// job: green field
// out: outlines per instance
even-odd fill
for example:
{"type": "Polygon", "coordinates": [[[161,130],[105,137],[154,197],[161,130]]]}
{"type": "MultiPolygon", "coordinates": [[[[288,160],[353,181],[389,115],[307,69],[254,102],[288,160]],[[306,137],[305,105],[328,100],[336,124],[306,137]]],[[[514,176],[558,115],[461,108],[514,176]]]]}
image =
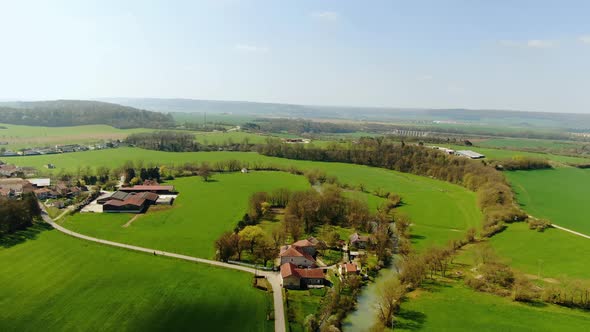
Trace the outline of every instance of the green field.
{"type": "Polygon", "coordinates": [[[560,141],[546,140],[536,139],[514,138],[494,138],[478,141],[476,143],[478,146],[494,148],[505,148],[528,149],[562,149],[573,148],[580,145],[579,143],[566,141],[560,141]]]}
{"type": "Polygon", "coordinates": [[[153,129],[119,129],[104,125],[92,125],[65,127],[53,127],[27,126],[4,124],[0,124],[0,126],[8,128],[6,129],[0,129],[0,142],[8,142],[8,145],[4,145],[0,146],[9,149],[18,149],[30,147],[35,147],[50,146],[59,144],[88,143],[106,140],[123,139],[132,133],[153,131],[153,129]]]}
{"type": "Polygon", "coordinates": [[[402,304],[398,324],[395,330],[410,331],[540,331],[585,331],[590,325],[590,315],[586,312],[549,305],[542,305],[536,306],[513,302],[508,299],[485,293],[477,292],[457,284],[434,287],[429,291],[421,292],[418,297],[402,304]]]}
{"type": "Polygon", "coordinates": [[[440,145],[442,146],[451,148],[457,150],[472,150],[485,155],[486,159],[493,160],[511,159],[516,156],[518,156],[550,160],[560,164],[582,164],[590,162],[590,158],[574,157],[558,155],[546,153],[532,152],[520,151],[498,148],[469,147],[457,145],[440,145]]]}
{"type": "Polygon", "coordinates": [[[530,230],[525,223],[510,224],[508,229],[501,233],[494,236],[490,240],[497,254],[508,262],[514,267],[526,273],[536,275],[540,273],[542,277],[558,278],[563,277],[590,279],[590,268],[585,258],[590,256],[590,240],[553,228],[540,232],[530,230]]]}
{"type": "Polygon", "coordinates": [[[570,167],[547,170],[525,171],[505,172],[515,191],[519,202],[527,212],[538,218],[546,218],[558,225],[586,234],[590,234],[590,205],[586,203],[590,195],[590,169],[579,169],[570,167]]]}
{"type": "Polygon", "coordinates": [[[158,211],[151,211],[139,216],[129,227],[121,227],[135,215],[131,214],[78,214],[66,218],[63,224],[66,228],[82,233],[105,239],[179,253],[208,258],[214,258],[214,242],[224,231],[232,231],[247,210],[248,199],[252,193],[260,191],[271,191],[277,188],[288,188],[292,190],[305,190],[310,186],[304,177],[282,172],[251,172],[247,174],[237,173],[214,175],[213,181],[205,182],[199,177],[191,177],[181,178],[170,182],[180,194],[172,207],[158,211]]]}
{"type": "Polygon", "coordinates": [[[147,331],[201,330],[254,331],[272,331],[275,323],[266,321],[267,312],[272,306],[272,299],[268,294],[252,287],[252,276],[244,273],[164,258],[107,247],[68,237],[54,230],[44,230],[34,239],[6,248],[0,248],[0,331],[147,331]]]}
{"type": "Polygon", "coordinates": [[[463,237],[463,231],[472,226],[479,227],[482,216],[476,205],[475,194],[457,185],[424,177],[378,168],[349,164],[292,160],[263,156],[255,153],[227,152],[172,153],[131,148],[120,148],[110,150],[94,151],[48,156],[14,157],[9,160],[23,166],[35,166],[42,170],[45,163],[52,163],[57,166],[56,173],[64,170],[75,171],[77,167],[88,165],[114,167],[122,165],[128,160],[142,160],[146,163],[167,164],[183,164],[187,162],[198,162],[207,161],[211,162],[235,159],[253,164],[258,163],[296,167],[302,169],[321,169],[338,178],[340,182],[355,186],[362,184],[370,192],[381,189],[393,192],[402,196],[404,203],[400,210],[410,215],[414,224],[412,231],[414,243],[420,248],[431,243],[445,244],[450,238],[463,237]]]}

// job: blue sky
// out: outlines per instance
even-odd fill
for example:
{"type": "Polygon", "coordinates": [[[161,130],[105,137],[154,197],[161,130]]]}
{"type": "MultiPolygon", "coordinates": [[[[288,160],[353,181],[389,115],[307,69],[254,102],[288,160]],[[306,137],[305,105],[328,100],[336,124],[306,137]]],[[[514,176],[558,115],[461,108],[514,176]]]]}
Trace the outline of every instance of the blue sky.
{"type": "Polygon", "coordinates": [[[562,112],[590,112],[590,1],[392,1],[251,1],[227,0],[205,1],[2,1],[0,13],[0,99],[34,99],[124,97],[178,97],[202,99],[241,100],[327,105],[501,109],[562,112]]]}

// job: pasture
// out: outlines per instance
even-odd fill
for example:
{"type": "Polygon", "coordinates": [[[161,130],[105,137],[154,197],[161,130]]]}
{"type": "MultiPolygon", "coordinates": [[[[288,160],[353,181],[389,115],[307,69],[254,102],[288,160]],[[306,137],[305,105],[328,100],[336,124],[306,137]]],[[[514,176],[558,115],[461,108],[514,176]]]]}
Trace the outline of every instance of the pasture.
{"type": "Polygon", "coordinates": [[[510,159],[517,156],[549,160],[559,164],[584,164],[590,162],[590,158],[574,157],[558,155],[546,153],[511,150],[506,148],[494,148],[474,147],[470,147],[458,145],[440,145],[442,146],[451,148],[457,150],[471,150],[485,155],[487,160],[497,160],[510,159]]]}
{"type": "Polygon", "coordinates": [[[199,177],[190,177],[180,178],[170,182],[180,194],[172,207],[157,210],[152,209],[138,217],[127,227],[121,227],[135,215],[131,214],[77,214],[66,218],[62,225],[71,230],[104,239],[206,258],[215,258],[214,242],[223,232],[233,230],[237,223],[247,211],[248,200],[251,194],[260,191],[271,191],[278,188],[288,188],[292,190],[304,190],[310,187],[305,177],[282,172],[251,172],[247,174],[238,173],[220,174],[214,176],[212,181],[206,183],[199,177]]]}
{"type": "Polygon", "coordinates": [[[590,234],[590,206],[587,202],[590,192],[590,169],[580,169],[571,167],[545,170],[505,172],[516,193],[518,201],[529,214],[539,218],[546,218],[558,225],[586,234],[590,234]]]}
{"type": "Polygon", "coordinates": [[[487,139],[481,140],[476,143],[478,146],[494,148],[502,148],[525,149],[560,149],[576,147],[580,143],[565,141],[559,141],[536,139],[514,138],[493,138],[491,139],[487,139]]]}
{"type": "Polygon", "coordinates": [[[119,148],[110,150],[94,151],[48,156],[14,157],[8,160],[23,166],[34,166],[41,170],[46,162],[55,164],[57,169],[51,171],[57,173],[65,170],[73,172],[78,168],[86,165],[116,167],[123,165],[128,160],[141,160],[147,165],[151,163],[158,165],[183,164],[187,162],[213,162],[234,159],[253,164],[276,165],[286,167],[292,166],[302,169],[320,169],[326,171],[328,175],[336,176],[340,182],[356,187],[362,186],[367,191],[384,190],[396,193],[402,196],[404,204],[399,210],[406,213],[412,218],[413,224],[412,232],[415,245],[421,248],[432,243],[445,244],[450,238],[462,238],[466,229],[470,227],[479,227],[481,222],[481,213],[477,207],[475,194],[462,187],[445,182],[424,177],[378,168],[350,164],[293,160],[263,156],[255,153],[237,152],[213,152],[173,153],[130,148],[119,148]]]}
{"type": "Polygon", "coordinates": [[[252,287],[252,276],[245,273],[164,258],[103,246],[69,237],[55,230],[41,230],[42,226],[37,226],[29,232],[40,232],[25,242],[8,247],[0,247],[0,331],[132,331],[194,330],[197,325],[201,330],[256,331],[273,331],[274,323],[266,320],[266,314],[272,306],[272,298],[266,293],[252,287]]]}
{"type": "Polygon", "coordinates": [[[588,279],[590,275],[590,267],[584,258],[590,256],[590,240],[553,228],[547,229],[543,232],[539,232],[529,229],[527,223],[516,223],[508,226],[508,230],[496,235],[489,240],[498,255],[515,268],[525,273],[537,276],[553,278],[565,277],[581,279],[588,279]]]}
{"type": "Polygon", "coordinates": [[[586,330],[590,323],[590,315],[586,312],[550,305],[541,305],[537,306],[513,302],[509,299],[485,293],[477,292],[459,284],[454,283],[433,287],[427,291],[410,294],[410,300],[402,304],[395,331],[579,331],[586,330]]]}

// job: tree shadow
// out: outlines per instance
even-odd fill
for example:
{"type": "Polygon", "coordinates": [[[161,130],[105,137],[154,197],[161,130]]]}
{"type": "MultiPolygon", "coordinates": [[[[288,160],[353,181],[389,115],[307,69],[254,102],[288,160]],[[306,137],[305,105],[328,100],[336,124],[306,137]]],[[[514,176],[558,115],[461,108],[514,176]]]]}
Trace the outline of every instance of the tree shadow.
{"type": "Polygon", "coordinates": [[[419,330],[421,330],[425,322],[427,317],[424,313],[416,311],[410,310],[406,310],[402,309],[398,315],[398,320],[395,324],[396,329],[419,330]],[[399,320],[401,317],[402,321],[399,320]]]}
{"type": "Polygon", "coordinates": [[[4,236],[0,237],[0,247],[9,248],[14,246],[25,242],[28,240],[33,240],[37,239],[38,235],[43,232],[52,229],[51,225],[44,223],[38,223],[30,227],[25,230],[18,231],[12,234],[8,234],[4,236]]]}

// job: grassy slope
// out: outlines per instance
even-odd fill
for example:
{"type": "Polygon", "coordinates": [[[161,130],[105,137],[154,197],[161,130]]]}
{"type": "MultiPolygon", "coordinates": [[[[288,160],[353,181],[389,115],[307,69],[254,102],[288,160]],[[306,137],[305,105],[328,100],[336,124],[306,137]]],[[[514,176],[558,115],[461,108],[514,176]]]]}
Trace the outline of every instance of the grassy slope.
{"type": "Polygon", "coordinates": [[[183,164],[187,162],[196,162],[205,161],[213,162],[221,160],[236,159],[252,163],[260,162],[287,166],[291,165],[303,169],[319,168],[324,170],[330,175],[336,176],[341,182],[356,186],[362,183],[370,191],[380,188],[400,194],[406,204],[399,209],[409,214],[412,218],[415,225],[412,232],[417,246],[421,247],[433,242],[444,243],[449,239],[463,236],[463,230],[469,227],[480,225],[481,215],[476,206],[475,194],[459,186],[427,178],[384,169],[350,164],[301,161],[261,156],[255,153],[220,152],[172,153],[129,148],[119,148],[119,149],[73,153],[54,156],[11,157],[10,161],[20,165],[35,166],[41,169],[43,164],[54,163],[58,168],[53,172],[58,172],[63,169],[74,170],[80,166],[88,165],[116,167],[128,160],[143,160],[147,165],[151,162],[161,164],[183,164]]]}
{"type": "Polygon", "coordinates": [[[477,145],[484,147],[499,148],[542,148],[553,149],[570,148],[579,145],[579,143],[573,142],[563,141],[543,140],[539,139],[499,138],[492,139],[488,139],[477,142],[477,145]]]}
{"type": "Polygon", "coordinates": [[[461,285],[455,284],[451,287],[439,287],[429,292],[423,292],[416,298],[403,304],[400,314],[400,325],[396,330],[413,331],[417,330],[430,331],[583,331],[590,325],[590,315],[585,312],[554,306],[537,307],[513,302],[508,299],[489,294],[476,292],[461,285]]]}
{"type": "Polygon", "coordinates": [[[590,205],[586,204],[590,191],[590,169],[563,168],[549,170],[506,172],[507,176],[516,191],[518,200],[527,212],[537,217],[550,219],[553,223],[590,235],[590,205]]]}
{"type": "Polygon", "coordinates": [[[132,133],[151,131],[154,129],[119,129],[104,125],[91,125],[67,127],[49,127],[27,126],[0,124],[0,126],[8,127],[5,129],[0,129],[0,141],[9,142],[9,146],[3,146],[9,149],[16,149],[35,146],[44,146],[49,145],[92,142],[97,140],[114,139],[122,139],[132,133]]]}
{"type": "Polygon", "coordinates": [[[160,211],[149,211],[135,220],[128,228],[121,227],[134,215],[126,214],[78,214],[66,219],[64,226],[75,231],[106,239],[169,251],[209,258],[214,256],[214,242],[223,232],[232,230],[247,210],[248,199],[251,194],[258,191],[271,191],[276,188],[286,187],[295,190],[303,190],[310,187],[304,177],[281,172],[252,172],[248,174],[237,173],[214,175],[214,181],[205,183],[198,177],[181,178],[170,182],[180,193],[173,207],[160,211]]]}
{"type": "Polygon", "coordinates": [[[506,149],[494,148],[472,147],[453,145],[440,145],[447,147],[458,150],[472,150],[484,154],[486,157],[486,159],[499,160],[504,159],[508,159],[512,158],[516,156],[520,156],[550,160],[559,163],[588,163],[590,160],[589,158],[573,157],[549,154],[519,151],[510,150],[506,149]]]}
{"type": "Polygon", "coordinates": [[[163,258],[103,246],[68,237],[54,230],[40,232],[37,238],[8,248],[0,248],[0,331],[121,331],[130,330],[145,331],[168,330],[215,330],[222,327],[226,330],[255,331],[273,331],[273,323],[265,321],[267,311],[272,301],[268,295],[251,287],[251,278],[248,274],[163,258]]]}

